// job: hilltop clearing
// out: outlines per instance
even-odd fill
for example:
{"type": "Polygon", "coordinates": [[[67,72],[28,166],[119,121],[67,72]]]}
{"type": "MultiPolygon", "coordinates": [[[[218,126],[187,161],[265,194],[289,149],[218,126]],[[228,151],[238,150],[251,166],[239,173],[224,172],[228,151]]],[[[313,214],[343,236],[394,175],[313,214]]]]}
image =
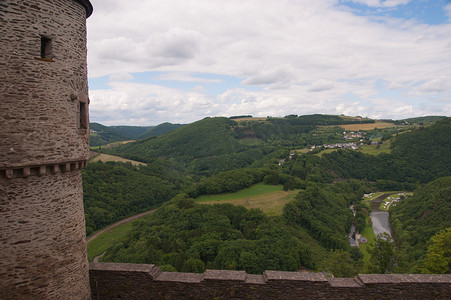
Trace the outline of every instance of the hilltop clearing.
{"type": "Polygon", "coordinates": [[[131,164],[136,166],[139,165],[147,165],[144,163],[127,159],[117,156],[110,155],[101,153],[101,154],[96,155],[95,157],[90,160],[93,162],[101,161],[104,162],[114,162],[131,163],[131,164]]]}
{"type": "Polygon", "coordinates": [[[354,131],[365,131],[377,129],[381,129],[397,127],[401,127],[405,128],[405,126],[395,125],[393,123],[383,122],[375,122],[371,123],[354,124],[338,125],[345,130],[354,131]]]}
{"type": "Polygon", "coordinates": [[[269,216],[277,215],[281,215],[285,204],[293,200],[299,191],[299,190],[284,191],[282,185],[266,185],[261,183],[234,193],[230,193],[214,195],[207,195],[201,196],[195,199],[196,203],[205,204],[218,204],[229,203],[235,205],[241,205],[248,209],[252,208],[256,208],[260,209],[269,216]]]}

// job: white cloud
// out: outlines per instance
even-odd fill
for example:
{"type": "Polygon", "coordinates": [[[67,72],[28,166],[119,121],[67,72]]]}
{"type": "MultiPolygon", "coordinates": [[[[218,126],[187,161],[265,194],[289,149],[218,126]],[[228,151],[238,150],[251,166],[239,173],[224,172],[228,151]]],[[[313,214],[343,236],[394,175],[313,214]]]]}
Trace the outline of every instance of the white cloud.
{"type": "Polygon", "coordinates": [[[451,19],[451,3],[450,3],[446,5],[444,9],[447,16],[450,21],[451,19]]]}
{"type": "Polygon", "coordinates": [[[320,92],[329,90],[333,88],[334,86],[334,82],[328,80],[322,79],[321,79],[312,83],[308,91],[313,92],[320,92]]]}
{"type": "Polygon", "coordinates": [[[129,81],[133,79],[134,78],[133,75],[132,75],[128,73],[118,73],[110,75],[110,80],[115,81],[129,81]]]}
{"type": "Polygon", "coordinates": [[[241,82],[244,85],[253,85],[266,86],[269,88],[282,88],[289,87],[294,80],[295,76],[291,69],[293,69],[288,65],[284,67],[277,67],[272,70],[261,70],[261,72],[253,74],[246,79],[241,82]]]}
{"type": "Polygon", "coordinates": [[[144,40],[137,38],[133,38],[133,35],[127,36],[120,36],[95,40],[89,43],[90,58],[89,62],[94,66],[89,69],[94,76],[104,75],[113,72],[132,72],[143,71],[164,66],[168,66],[181,64],[194,58],[198,52],[200,44],[201,38],[200,34],[196,31],[178,28],[171,28],[164,32],[153,33],[143,36],[144,40]]]}
{"type": "Polygon", "coordinates": [[[424,83],[418,86],[418,90],[422,93],[432,93],[451,92],[451,90],[449,84],[451,78],[444,76],[440,76],[437,78],[435,78],[424,83]]]}
{"type": "MultiPolygon", "coordinates": [[[[113,123],[117,116],[106,107],[118,108],[117,103],[124,104],[123,120],[148,120],[147,125],[156,125],[152,120],[186,122],[217,114],[236,114],[251,113],[255,115],[321,113],[326,110],[341,113],[356,111],[355,113],[383,111],[395,117],[396,107],[403,108],[396,113],[403,115],[412,106],[412,113],[422,114],[424,107],[415,102],[421,98],[424,104],[440,96],[444,115],[447,104],[451,102],[451,24],[427,25],[408,20],[385,18],[381,21],[362,16],[357,16],[334,0],[315,1],[301,0],[245,0],[185,0],[145,1],[91,0],[95,11],[88,21],[88,67],[90,77],[110,76],[111,81],[128,81],[126,85],[115,84],[110,90],[92,90],[93,106],[91,117],[101,116],[106,120],[109,116],[113,123]],[[220,83],[218,77],[207,78],[195,74],[217,74],[239,78],[244,89],[234,89],[219,95],[209,95],[199,86],[188,91],[183,91],[155,85],[135,85],[128,74],[157,70],[162,73],[157,79],[204,84],[220,83]],[[404,93],[395,101],[380,93],[374,83],[382,79],[390,90],[400,89],[404,93]],[[137,101],[147,103],[147,107],[132,117],[137,101]],[[254,86],[261,88],[259,92],[245,91],[254,86]],[[378,109],[373,99],[380,99],[382,109],[378,109]],[[96,108],[95,101],[100,101],[103,105],[96,108]],[[384,98],[392,105],[384,104],[384,98]]],[[[388,1],[358,0],[363,4],[373,7],[394,7],[405,4],[408,0],[388,1]]],[[[446,10],[451,12],[451,5],[447,5],[446,10]]]]}
{"type": "Polygon", "coordinates": [[[372,7],[396,7],[396,6],[408,4],[411,0],[347,0],[349,1],[360,4],[366,5],[372,7]]]}
{"type": "Polygon", "coordinates": [[[185,82],[189,82],[210,83],[220,83],[224,81],[220,79],[213,79],[209,78],[197,77],[193,74],[191,74],[184,72],[169,72],[160,75],[156,77],[156,79],[163,80],[178,81],[185,82]]]}

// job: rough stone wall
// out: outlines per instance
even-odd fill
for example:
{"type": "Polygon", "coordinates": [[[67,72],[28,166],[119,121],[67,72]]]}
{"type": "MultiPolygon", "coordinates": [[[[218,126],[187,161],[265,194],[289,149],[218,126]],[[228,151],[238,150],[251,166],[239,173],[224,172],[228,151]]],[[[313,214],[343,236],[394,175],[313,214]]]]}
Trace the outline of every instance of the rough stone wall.
{"type": "Polygon", "coordinates": [[[73,0],[30,1],[2,0],[0,4],[0,78],[1,85],[0,90],[0,169],[19,168],[25,165],[34,166],[43,164],[80,161],[87,160],[89,153],[89,129],[80,129],[80,101],[87,101],[88,90],[87,81],[86,40],[86,10],[81,4],[73,0]],[[51,40],[49,44],[50,51],[49,58],[41,59],[41,36],[51,40]]]}
{"type": "Polygon", "coordinates": [[[86,47],[86,32],[87,0],[0,0],[0,249],[0,299],[89,299],[90,295],[86,249],[81,174],[89,155],[89,130],[86,126],[88,99],[86,47]],[[82,107],[86,113],[80,118],[82,107]]]}
{"type": "Polygon", "coordinates": [[[0,299],[89,299],[88,263],[86,254],[85,227],[82,198],[82,186],[81,169],[64,173],[48,174],[41,176],[31,176],[27,178],[0,179],[0,299]]]}
{"type": "Polygon", "coordinates": [[[202,274],[161,272],[159,268],[153,265],[107,263],[90,263],[90,276],[92,299],[451,299],[451,275],[417,275],[407,274],[373,275],[369,274],[359,275],[354,278],[326,278],[323,274],[294,272],[267,271],[262,275],[250,275],[242,271],[208,270],[202,274]]]}

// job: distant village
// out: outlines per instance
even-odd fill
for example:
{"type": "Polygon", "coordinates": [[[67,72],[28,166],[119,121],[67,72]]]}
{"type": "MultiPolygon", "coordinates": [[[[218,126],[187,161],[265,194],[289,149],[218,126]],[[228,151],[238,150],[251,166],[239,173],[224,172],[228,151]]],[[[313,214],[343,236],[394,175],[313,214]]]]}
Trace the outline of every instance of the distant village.
{"type": "MultiPolygon", "coordinates": [[[[348,132],[344,131],[343,134],[343,138],[347,140],[352,140],[359,139],[359,141],[340,143],[326,144],[318,145],[314,145],[308,150],[309,152],[319,148],[330,149],[349,149],[358,150],[359,146],[360,144],[360,146],[364,145],[365,139],[364,135],[367,133],[363,132],[357,131],[359,132],[350,131],[348,132]]],[[[288,159],[292,159],[296,152],[292,151],[291,151],[288,159]]],[[[281,159],[278,164],[281,165],[285,162],[285,159],[281,159]]],[[[378,144],[378,141],[373,141],[375,142],[371,142],[371,144],[378,144]]]]}
{"type": "Polygon", "coordinates": [[[330,144],[317,145],[311,146],[311,151],[317,148],[336,149],[351,149],[355,150],[359,149],[357,144],[363,145],[365,140],[364,138],[365,132],[356,132],[352,131],[348,132],[344,131],[343,134],[343,138],[347,140],[351,140],[360,139],[358,140],[360,141],[356,142],[338,143],[330,144]]]}

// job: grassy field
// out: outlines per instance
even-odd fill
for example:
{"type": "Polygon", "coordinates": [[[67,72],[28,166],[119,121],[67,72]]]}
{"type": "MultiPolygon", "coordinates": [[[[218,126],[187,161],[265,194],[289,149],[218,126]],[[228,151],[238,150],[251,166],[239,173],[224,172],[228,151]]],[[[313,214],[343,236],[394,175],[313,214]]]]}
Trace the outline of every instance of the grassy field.
{"type": "Polygon", "coordinates": [[[95,238],[87,244],[88,260],[92,261],[94,257],[100,255],[109,248],[117,243],[131,231],[134,222],[139,220],[135,220],[130,222],[118,226],[101,234],[95,238]]]}
{"type": "Polygon", "coordinates": [[[335,149],[326,149],[314,155],[316,155],[320,157],[324,154],[330,153],[336,151],[340,149],[337,148],[335,149]]]}
{"type": "Polygon", "coordinates": [[[144,163],[127,159],[117,156],[116,156],[105,154],[102,153],[94,157],[91,161],[95,161],[93,162],[99,161],[106,162],[110,161],[117,162],[122,162],[126,163],[129,162],[133,165],[137,166],[138,165],[147,165],[144,163]]]}
{"type": "Polygon", "coordinates": [[[375,242],[376,238],[371,223],[367,223],[367,224],[364,230],[361,234],[361,236],[366,238],[369,242],[366,244],[359,243],[359,247],[361,252],[364,256],[363,260],[364,262],[364,266],[367,266],[370,258],[370,256],[368,252],[368,248],[370,244],[375,242]]]}
{"type": "Polygon", "coordinates": [[[411,192],[394,192],[394,194],[390,194],[392,195],[386,197],[382,202],[379,207],[379,209],[384,211],[388,211],[390,206],[389,205],[392,201],[392,200],[402,196],[403,195],[404,197],[408,197],[414,194],[411,192]]]}
{"type": "Polygon", "coordinates": [[[261,183],[234,193],[229,193],[217,195],[207,195],[201,196],[195,199],[196,203],[208,204],[215,204],[230,203],[236,205],[241,205],[247,208],[259,208],[265,213],[270,216],[277,215],[281,215],[285,204],[294,199],[299,190],[289,191],[283,191],[282,185],[272,186],[274,185],[266,185],[261,183]]]}
{"type": "Polygon", "coordinates": [[[294,152],[304,154],[302,153],[307,153],[312,150],[309,148],[305,148],[303,149],[298,149],[294,150],[294,152]]]}
{"type": "Polygon", "coordinates": [[[377,155],[381,153],[385,153],[390,154],[391,152],[390,145],[391,147],[391,143],[392,142],[388,141],[382,144],[378,147],[378,145],[365,145],[361,146],[358,151],[362,152],[363,153],[373,155],[377,155]]]}
{"type": "Polygon", "coordinates": [[[371,201],[375,199],[385,193],[386,192],[375,192],[377,193],[373,193],[369,194],[369,197],[365,198],[364,201],[371,201]]]}
{"type": "Polygon", "coordinates": [[[358,124],[354,124],[338,125],[342,128],[346,130],[353,131],[357,131],[361,130],[364,131],[368,130],[372,130],[376,128],[382,129],[387,128],[398,127],[392,123],[384,122],[376,122],[374,123],[358,124]]]}
{"type": "Polygon", "coordinates": [[[89,148],[92,150],[98,150],[104,148],[113,148],[123,144],[127,144],[128,143],[136,141],[134,140],[127,140],[129,141],[124,141],[114,142],[106,145],[100,146],[93,146],[89,148]]]}

